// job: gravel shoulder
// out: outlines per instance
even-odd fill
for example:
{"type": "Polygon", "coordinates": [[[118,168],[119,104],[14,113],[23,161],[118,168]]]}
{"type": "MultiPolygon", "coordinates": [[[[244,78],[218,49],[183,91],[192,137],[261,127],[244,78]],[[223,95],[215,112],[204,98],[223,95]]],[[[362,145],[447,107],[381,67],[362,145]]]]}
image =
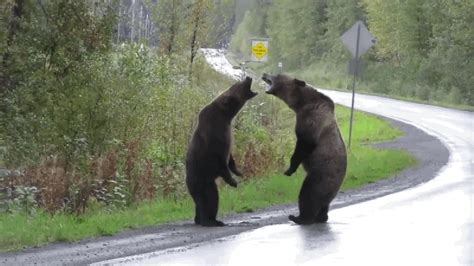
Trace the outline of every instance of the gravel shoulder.
{"type": "MultiPolygon", "coordinates": [[[[250,213],[232,214],[221,218],[228,226],[217,228],[205,228],[194,225],[191,220],[184,221],[128,231],[109,237],[102,237],[71,243],[57,243],[39,248],[29,248],[19,252],[0,253],[0,264],[5,265],[45,264],[50,265],[82,265],[110,259],[195,244],[237,234],[264,226],[289,222],[287,216],[298,212],[296,204],[275,206],[250,213]]],[[[335,209],[369,200],[419,185],[432,179],[449,160],[449,151],[438,139],[413,126],[395,120],[384,118],[405,132],[405,136],[399,138],[394,141],[375,144],[374,146],[380,148],[388,148],[403,149],[413,154],[418,159],[418,164],[414,167],[407,169],[395,176],[363,187],[340,193],[332,204],[330,209],[335,209]]],[[[331,216],[329,212],[329,220],[331,216]]]]}

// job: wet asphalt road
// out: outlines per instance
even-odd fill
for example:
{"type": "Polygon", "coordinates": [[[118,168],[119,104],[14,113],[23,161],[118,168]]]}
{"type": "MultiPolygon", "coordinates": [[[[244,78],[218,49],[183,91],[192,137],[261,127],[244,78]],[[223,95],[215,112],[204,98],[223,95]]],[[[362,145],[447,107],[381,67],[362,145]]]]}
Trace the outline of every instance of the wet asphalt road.
{"type": "MultiPolygon", "coordinates": [[[[474,265],[474,219],[473,215],[474,197],[474,114],[472,113],[372,96],[356,95],[356,109],[381,115],[413,125],[440,139],[450,152],[449,162],[438,172],[435,178],[425,184],[393,194],[368,201],[330,211],[328,224],[300,226],[287,222],[281,224],[266,226],[236,235],[181,247],[103,262],[100,264],[208,265],[474,265]]],[[[323,91],[336,102],[345,105],[350,105],[350,94],[331,91],[323,91]]]]}

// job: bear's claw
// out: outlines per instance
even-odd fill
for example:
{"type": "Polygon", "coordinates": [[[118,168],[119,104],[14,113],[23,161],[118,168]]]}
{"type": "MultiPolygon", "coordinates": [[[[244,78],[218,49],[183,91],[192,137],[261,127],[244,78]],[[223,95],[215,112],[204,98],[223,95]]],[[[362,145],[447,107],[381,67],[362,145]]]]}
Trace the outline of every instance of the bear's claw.
{"type": "Polygon", "coordinates": [[[227,184],[229,184],[229,185],[235,188],[236,186],[237,188],[238,183],[234,180],[233,180],[227,184]]]}
{"type": "Polygon", "coordinates": [[[295,172],[291,169],[289,169],[283,173],[287,176],[290,176],[295,172]]]}

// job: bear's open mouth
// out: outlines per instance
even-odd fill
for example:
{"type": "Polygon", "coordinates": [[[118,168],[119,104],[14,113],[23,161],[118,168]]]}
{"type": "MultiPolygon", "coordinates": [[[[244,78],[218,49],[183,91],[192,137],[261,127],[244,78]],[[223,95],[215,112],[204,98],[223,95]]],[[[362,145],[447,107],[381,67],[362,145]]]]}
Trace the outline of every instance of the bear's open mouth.
{"type": "Polygon", "coordinates": [[[264,73],[262,77],[262,80],[266,83],[265,90],[266,93],[271,93],[272,85],[272,80],[267,77],[267,74],[264,73]]]}
{"type": "Polygon", "coordinates": [[[272,85],[272,83],[270,79],[269,79],[265,76],[263,76],[262,79],[267,85],[272,85]]]}

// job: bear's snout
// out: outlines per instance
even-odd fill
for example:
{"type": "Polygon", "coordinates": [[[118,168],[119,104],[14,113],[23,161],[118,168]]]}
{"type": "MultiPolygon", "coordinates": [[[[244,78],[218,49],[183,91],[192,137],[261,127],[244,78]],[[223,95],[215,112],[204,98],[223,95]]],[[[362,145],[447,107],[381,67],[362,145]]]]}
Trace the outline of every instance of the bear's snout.
{"type": "Polygon", "coordinates": [[[264,73],[262,76],[262,80],[266,83],[265,92],[268,94],[274,94],[272,85],[272,81],[270,76],[268,74],[264,73]]]}

